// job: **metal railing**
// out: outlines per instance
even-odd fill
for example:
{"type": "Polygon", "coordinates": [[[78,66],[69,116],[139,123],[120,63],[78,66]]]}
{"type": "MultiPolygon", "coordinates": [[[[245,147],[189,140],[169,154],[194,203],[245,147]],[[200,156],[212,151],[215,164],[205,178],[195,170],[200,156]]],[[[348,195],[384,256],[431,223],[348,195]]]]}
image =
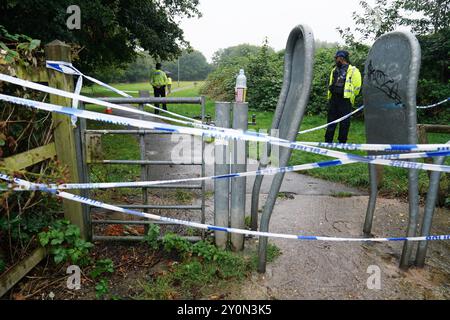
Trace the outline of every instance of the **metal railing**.
{"type": "MultiPolygon", "coordinates": [[[[201,145],[201,162],[194,162],[180,163],[169,160],[146,160],[146,147],[145,138],[149,135],[171,135],[172,133],[164,131],[154,130],[139,130],[127,129],[113,130],[105,129],[87,130],[86,119],[80,119],[80,125],[77,129],[77,137],[79,141],[79,146],[78,150],[82,160],[80,166],[81,180],[86,183],[90,182],[90,171],[92,165],[110,165],[114,164],[135,165],[141,165],[141,181],[149,181],[148,166],[154,166],[167,165],[176,166],[180,165],[185,166],[196,166],[200,167],[200,173],[203,178],[206,174],[204,153],[205,145],[205,139],[202,138],[201,145]],[[87,149],[89,142],[86,138],[93,135],[109,135],[111,134],[137,135],[139,139],[140,156],[140,160],[107,160],[91,159],[87,149]]],[[[144,212],[157,209],[162,210],[193,210],[201,212],[201,223],[205,223],[205,180],[200,184],[171,184],[142,187],[134,187],[142,189],[142,204],[124,205],[117,205],[123,208],[143,209],[144,212]],[[176,189],[201,190],[201,205],[154,205],[149,203],[148,189],[161,189],[165,190],[176,189]]],[[[138,220],[102,219],[92,219],[89,205],[83,205],[83,213],[88,219],[89,229],[89,238],[95,241],[109,241],[113,240],[130,241],[137,241],[142,240],[145,236],[114,236],[96,235],[94,229],[96,225],[109,225],[113,224],[122,225],[143,225],[146,232],[150,224],[169,225],[173,225],[170,223],[163,223],[154,221],[138,220]]],[[[141,97],[135,98],[102,98],[101,100],[117,104],[138,105],[139,110],[144,110],[144,104],[192,104],[201,106],[201,122],[205,123],[205,97],[181,98],[158,98],[150,97],[148,91],[140,91],[141,97]]],[[[202,238],[189,236],[191,237],[184,237],[190,241],[197,241],[202,238]]],[[[89,190],[82,190],[80,195],[89,197],[89,190]]],[[[80,108],[84,109],[86,105],[81,105],[80,108]]],[[[144,117],[140,115],[141,121],[144,117]]]]}

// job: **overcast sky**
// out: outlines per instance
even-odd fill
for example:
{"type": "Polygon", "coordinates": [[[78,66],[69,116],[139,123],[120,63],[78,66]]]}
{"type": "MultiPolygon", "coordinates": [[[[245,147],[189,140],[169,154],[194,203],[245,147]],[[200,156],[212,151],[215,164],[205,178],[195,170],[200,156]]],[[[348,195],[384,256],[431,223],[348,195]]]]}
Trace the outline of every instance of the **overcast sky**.
{"type": "Polygon", "coordinates": [[[216,50],[243,43],[261,45],[265,37],[268,37],[269,45],[277,50],[283,49],[286,44],[287,38],[292,28],[300,23],[309,25],[313,30],[315,39],[332,42],[342,41],[335,27],[354,26],[351,17],[353,11],[361,11],[358,0],[348,0],[342,1],[328,0],[201,0],[199,8],[203,15],[201,19],[185,19],[181,22],[181,26],[185,33],[185,37],[195,49],[201,51],[209,61],[216,50]]]}

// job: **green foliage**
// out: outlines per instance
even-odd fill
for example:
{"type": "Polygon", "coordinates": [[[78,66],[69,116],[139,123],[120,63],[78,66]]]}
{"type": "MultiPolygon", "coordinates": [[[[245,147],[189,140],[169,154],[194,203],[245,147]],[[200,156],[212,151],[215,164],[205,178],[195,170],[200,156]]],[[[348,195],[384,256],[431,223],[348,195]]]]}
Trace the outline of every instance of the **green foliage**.
{"type": "Polygon", "coordinates": [[[45,231],[38,234],[40,244],[44,247],[48,248],[50,253],[54,256],[54,262],[58,264],[62,262],[70,262],[74,264],[86,265],[89,261],[88,256],[89,250],[94,245],[80,238],[80,229],[66,220],[57,220],[49,227],[48,231],[45,231]]]}
{"type": "Polygon", "coordinates": [[[147,233],[144,237],[144,241],[148,244],[151,249],[156,250],[159,248],[159,244],[158,240],[160,233],[160,227],[156,224],[151,224],[147,233]]]}
{"type": "Polygon", "coordinates": [[[281,55],[276,53],[268,45],[267,41],[256,51],[254,46],[243,45],[236,47],[230,47],[216,54],[215,63],[217,66],[216,70],[209,75],[202,92],[217,100],[231,101],[234,97],[234,91],[237,75],[240,69],[244,69],[247,77],[247,98],[250,107],[259,110],[275,110],[283,79],[283,59],[281,55]]]}
{"type": "Polygon", "coordinates": [[[194,196],[192,192],[185,191],[177,189],[174,196],[178,203],[188,203],[192,201],[194,197],[194,196]]]}
{"type": "Polygon", "coordinates": [[[273,52],[270,49],[266,40],[264,44],[256,55],[251,56],[246,72],[248,73],[247,80],[248,92],[247,94],[249,106],[257,110],[270,111],[275,110],[283,81],[283,57],[273,52]]]}
{"type": "MultiPolygon", "coordinates": [[[[114,82],[119,83],[134,83],[144,81],[148,82],[150,73],[154,68],[158,59],[152,58],[147,52],[137,53],[137,55],[132,62],[120,65],[115,64],[97,67],[96,76],[101,80],[108,83],[114,82]]],[[[180,67],[180,81],[199,81],[204,80],[211,71],[212,67],[207,61],[204,55],[198,51],[190,51],[184,50],[179,58],[179,65],[177,60],[162,62],[162,69],[167,72],[174,82],[178,80],[178,64],[180,67]]]]}
{"type": "MultiPolygon", "coordinates": [[[[360,1],[362,12],[353,12],[353,19],[356,25],[355,30],[357,34],[361,35],[360,39],[348,28],[337,28],[348,46],[362,46],[359,42],[366,39],[373,40],[386,33],[394,30],[399,26],[408,26],[416,34],[421,46],[422,51],[421,72],[418,86],[417,105],[426,105],[435,103],[449,97],[450,71],[449,67],[450,55],[450,27],[449,0],[437,0],[433,1],[419,0],[396,0],[392,1],[382,0],[376,0],[373,6],[369,5],[367,1],[360,1]]],[[[419,110],[418,112],[421,122],[434,122],[448,124],[450,116],[445,108],[435,108],[427,110],[419,110]]]]}
{"type": "MultiPolygon", "coordinates": [[[[234,90],[236,82],[236,78],[241,68],[246,70],[249,63],[249,58],[246,56],[241,56],[229,61],[225,61],[222,63],[211,73],[209,75],[204,86],[201,91],[202,94],[207,94],[209,97],[218,101],[230,101],[234,99],[234,90]]],[[[247,73],[247,80],[251,76],[247,73]]]]}
{"type": "MultiPolygon", "coordinates": [[[[13,264],[35,248],[37,233],[50,224],[61,209],[61,203],[51,194],[39,192],[28,192],[24,193],[12,192],[1,192],[0,197],[0,252],[9,252],[5,257],[7,265],[13,264]]],[[[2,103],[0,110],[0,158],[6,158],[44,145],[52,141],[53,131],[51,113],[19,107],[8,103],[2,103]]],[[[43,49],[40,41],[29,36],[11,31],[0,25],[0,73],[16,76],[18,70],[25,71],[31,67],[41,65],[44,59],[43,49]]],[[[13,172],[8,168],[2,168],[4,172],[26,180],[39,183],[60,182],[64,180],[65,168],[52,159],[29,167],[19,172],[13,172]]],[[[1,81],[0,86],[0,92],[34,100],[45,101],[45,94],[27,90],[1,81]]],[[[1,4],[0,11],[4,10],[1,4]]]]}
{"type": "Polygon", "coordinates": [[[449,67],[450,59],[449,55],[450,53],[450,27],[448,27],[432,34],[417,36],[422,49],[421,74],[421,78],[423,78],[437,81],[448,85],[448,81],[450,78],[450,71],[449,67]]]}
{"type": "MultiPolygon", "coordinates": [[[[430,79],[420,79],[418,83],[418,87],[417,102],[418,105],[429,105],[445,99],[450,97],[450,81],[446,84],[430,79]]],[[[418,115],[419,119],[424,119],[428,122],[446,124],[450,123],[450,112],[448,112],[448,102],[446,107],[446,105],[439,107],[428,109],[418,109],[418,115]]],[[[422,120],[421,123],[425,122],[422,120]]]]}
{"type": "MultiPolygon", "coordinates": [[[[214,53],[212,60],[214,65],[217,66],[224,64],[232,63],[233,61],[242,57],[250,58],[252,56],[256,55],[260,51],[260,47],[248,44],[240,44],[240,45],[229,47],[224,49],[220,49],[214,53]]],[[[272,51],[273,53],[273,49],[269,49],[272,51]]]]}
{"type": "Polygon", "coordinates": [[[90,272],[90,276],[94,279],[96,279],[102,276],[96,283],[95,288],[96,296],[97,300],[102,298],[109,293],[109,289],[108,280],[104,276],[114,273],[114,265],[112,259],[103,259],[96,262],[94,269],[90,272]]]}
{"type": "Polygon", "coordinates": [[[22,34],[10,34],[4,26],[0,24],[0,49],[4,51],[0,56],[4,58],[5,62],[9,64],[16,64],[21,65],[26,67],[32,64],[37,65],[37,59],[33,56],[36,50],[42,52],[42,49],[38,47],[40,47],[41,41],[22,34]]]}
{"type": "MultiPolygon", "coordinates": [[[[353,12],[352,16],[356,26],[355,29],[361,36],[362,40],[373,40],[386,33],[394,30],[400,26],[409,26],[414,33],[422,35],[437,32],[447,28],[450,24],[450,9],[449,0],[437,0],[433,1],[425,0],[375,0],[374,5],[370,5],[368,1],[363,0],[359,2],[363,12],[353,12]]],[[[349,29],[336,28],[343,34],[348,34],[349,29]]],[[[347,40],[353,38],[347,36],[347,40]]]]}
{"type": "Polygon", "coordinates": [[[110,273],[110,274],[114,272],[114,265],[111,259],[103,259],[97,261],[94,268],[90,273],[91,277],[95,279],[99,277],[100,275],[104,275],[106,273],[110,273]]]}
{"type": "MultiPolygon", "coordinates": [[[[215,288],[228,285],[231,281],[239,281],[256,268],[257,262],[257,253],[253,254],[249,257],[220,249],[206,241],[201,241],[194,244],[190,244],[190,249],[182,248],[183,252],[189,251],[193,255],[185,256],[183,261],[174,263],[170,266],[170,270],[161,275],[150,280],[148,284],[144,285],[145,294],[145,298],[152,299],[195,299],[205,296],[208,292],[208,288],[215,288]]],[[[281,254],[279,248],[269,242],[268,251],[268,261],[272,261],[281,254]]],[[[171,236],[172,242],[175,237],[171,236]]]]}
{"type": "Polygon", "coordinates": [[[148,81],[149,77],[150,71],[155,65],[155,60],[147,53],[139,53],[132,62],[128,63],[124,65],[108,65],[99,67],[96,71],[96,76],[101,80],[108,83],[115,82],[131,82],[148,81]]]}
{"type": "Polygon", "coordinates": [[[184,51],[178,60],[163,62],[163,69],[171,73],[170,76],[174,81],[178,81],[178,65],[179,69],[180,81],[196,81],[205,80],[208,75],[212,70],[212,66],[208,63],[204,55],[198,51],[195,50],[191,51],[184,51]]]}
{"type": "Polygon", "coordinates": [[[167,252],[176,252],[184,256],[185,256],[192,252],[192,244],[187,240],[173,233],[166,233],[163,238],[162,241],[164,248],[167,252]]]}
{"type": "Polygon", "coordinates": [[[6,268],[6,264],[4,260],[1,258],[0,259],[0,274],[3,273],[6,268]]]}
{"type": "Polygon", "coordinates": [[[189,44],[184,38],[183,32],[178,23],[179,18],[188,18],[200,16],[198,9],[199,0],[164,0],[160,1],[136,0],[129,1],[119,0],[115,1],[99,0],[80,0],[76,2],[81,11],[81,30],[69,30],[66,25],[66,21],[69,16],[66,12],[68,7],[74,3],[70,0],[8,0],[0,5],[0,21],[8,30],[29,35],[30,37],[40,39],[45,43],[58,39],[67,43],[76,44],[79,48],[79,66],[83,72],[90,73],[99,66],[116,65],[132,61],[135,57],[139,48],[147,50],[151,56],[163,59],[170,59],[180,54],[189,44]]]}
{"type": "Polygon", "coordinates": [[[5,232],[10,232],[12,240],[17,241],[22,243],[26,243],[31,240],[34,235],[50,224],[52,220],[52,216],[48,214],[35,214],[37,215],[12,216],[8,221],[8,218],[4,216],[0,216],[0,231],[5,232]]]}
{"type": "MultiPolygon", "coordinates": [[[[240,68],[244,68],[247,78],[247,98],[250,108],[260,111],[273,111],[276,107],[281,89],[283,80],[284,52],[276,53],[269,47],[266,41],[263,46],[255,53],[251,52],[243,56],[235,56],[231,59],[219,60],[217,69],[210,74],[204,87],[202,92],[217,100],[229,101],[234,99],[234,88],[237,74],[240,68]]],[[[334,55],[337,49],[329,44],[321,44],[319,49],[316,49],[313,81],[307,113],[312,114],[324,114],[327,109],[327,92],[329,75],[334,64],[334,55]]],[[[363,73],[365,59],[369,49],[367,46],[359,44],[351,44],[353,45],[345,48],[350,52],[351,63],[363,73]]],[[[356,101],[356,105],[362,104],[362,99],[360,95],[356,101]]]]}
{"type": "Polygon", "coordinates": [[[218,249],[217,247],[210,243],[205,241],[200,241],[193,245],[192,250],[193,253],[204,259],[208,261],[215,261],[219,259],[223,250],[218,249]]]}
{"type": "Polygon", "coordinates": [[[340,191],[338,192],[334,192],[330,195],[333,197],[340,198],[348,198],[353,196],[353,193],[351,192],[340,191]]]}
{"type": "Polygon", "coordinates": [[[328,103],[327,100],[327,91],[329,78],[332,67],[333,69],[334,55],[337,48],[322,48],[318,49],[315,55],[314,68],[314,73],[312,87],[309,102],[306,111],[309,114],[323,114],[326,112],[328,103]]]}
{"type": "Polygon", "coordinates": [[[97,299],[100,299],[104,297],[109,291],[109,287],[107,279],[102,279],[98,282],[97,282],[95,287],[96,295],[97,299]]]}

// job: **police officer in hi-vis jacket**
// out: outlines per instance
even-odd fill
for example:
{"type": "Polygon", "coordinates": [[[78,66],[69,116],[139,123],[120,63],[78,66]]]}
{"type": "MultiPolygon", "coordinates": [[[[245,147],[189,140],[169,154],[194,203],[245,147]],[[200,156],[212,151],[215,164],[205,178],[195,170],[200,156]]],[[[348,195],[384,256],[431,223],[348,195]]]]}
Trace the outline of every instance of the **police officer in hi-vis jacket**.
{"type": "MultiPolygon", "coordinates": [[[[329,123],[351,113],[355,100],[361,89],[361,73],[355,66],[350,65],[349,53],[343,49],[336,52],[335,59],[336,65],[332,70],[330,75],[328,91],[328,99],[329,103],[328,108],[328,117],[327,122],[329,123]]],[[[339,143],[346,143],[350,125],[350,118],[348,118],[339,123],[339,132],[338,139],[339,143]]],[[[337,124],[328,126],[325,136],[325,142],[329,143],[333,142],[334,135],[337,124]]]]}
{"type": "MultiPolygon", "coordinates": [[[[154,97],[166,97],[166,86],[168,82],[167,76],[164,71],[161,70],[161,63],[157,63],[156,66],[156,70],[153,70],[150,77],[150,83],[152,86],[154,90],[154,97]]],[[[167,111],[167,107],[166,104],[163,104],[163,109],[167,111]]],[[[159,115],[159,110],[155,109],[154,113],[159,115]]],[[[156,107],[159,108],[159,104],[155,104],[156,107]]]]}

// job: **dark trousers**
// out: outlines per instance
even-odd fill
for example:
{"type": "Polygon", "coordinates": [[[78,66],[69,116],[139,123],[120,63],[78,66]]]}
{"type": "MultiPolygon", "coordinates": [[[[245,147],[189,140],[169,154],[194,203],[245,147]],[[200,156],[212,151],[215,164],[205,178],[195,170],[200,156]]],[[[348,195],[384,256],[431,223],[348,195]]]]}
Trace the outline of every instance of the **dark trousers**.
{"type": "MultiPolygon", "coordinates": [[[[342,117],[352,112],[352,105],[349,99],[345,99],[342,97],[337,97],[333,96],[330,100],[328,108],[327,124],[342,117]]],[[[338,139],[339,143],[346,143],[349,130],[350,126],[350,118],[348,118],[339,123],[339,132],[338,139]]],[[[334,138],[335,130],[338,124],[334,124],[327,127],[327,130],[325,136],[325,142],[332,143],[334,138]]]]}
{"type": "MultiPolygon", "coordinates": [[[[153,87],[154,91],[154,97],[166,97],[166,90],[165,86],[162,86],[158,88],[157,87],[153,87]]],[[[167,108],[166,104],[164,104],[162,105],[164,110],[167,110],[167,108]]],[[[154,113],[157,114],[159,114],[159,110],[155,109],[154,113]]],[[[155,104],[156,107],[159,108],[159,104],[155,104]]]]}

